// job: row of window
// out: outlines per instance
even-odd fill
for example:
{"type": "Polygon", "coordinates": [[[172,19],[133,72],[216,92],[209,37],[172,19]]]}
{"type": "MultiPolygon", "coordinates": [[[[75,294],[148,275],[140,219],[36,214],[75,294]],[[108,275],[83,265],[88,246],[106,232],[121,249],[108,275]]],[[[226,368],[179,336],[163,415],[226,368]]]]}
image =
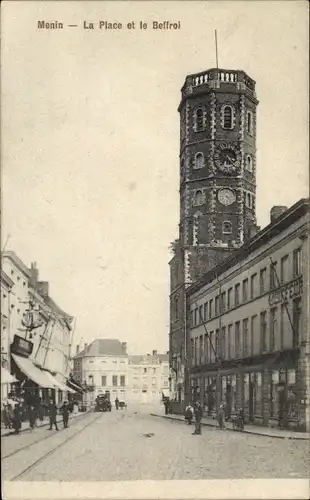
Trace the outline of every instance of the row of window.
{"type": "MultiPolygon", "coordinates": [[[[119,378],[118,375],[113,375],[112,378],[112,385],[113,387],[117,387],[118,385],[122,387],[125,387],[126,383],[126,377],[123,375],[122,374],[119,378]],[[118,383],[119,380],[119,385],[118,383]]],[[[101,384],[103,387],[107,386],[107,376],[105,375],[104,374],[101,378],[101,384]]]]}
{"type": "MultiPolygon", "coordinates": [[[[205,167],[206,165],[204,154],[201,152],[197,152],[195,155],[193,164],[193,168],[196,169],[200,169],[205,167]]],[[[253,172],[253,160],[252,156],[248,154],[246,157],[246,161],[245,164],[246,168],[249,172],[253,172]]],[[[185,166],[185,162],[184,157],[181,161],[181,170],[183,171],[185,166]]]]}
{"type": "MultiPolygon", "coordinates": [[[[221,109],[221,125],[223,129],[229,130],[233,130],[236,124],[235,111],[235,107],[231,105],[223,105],[221,109]]],[[[193,117],[193,127],[195,132],[200,132],[206,129],[206,111],[204,107],[200,107],[195,110],[193,117]]],[[[249,135],[253,135],[253,115],[252,111],[248,110],[246,112],[246,131],[249,135]]]]}
{"type": "MultiPolygon", "coordinates": [[[[15,271],[13,270],[11,270],[11,276],[13,277],[15,275],[15,271]]],[[[18,282],[22,279],[21,278],[18,274],[17,276],[17,280],[18,282]]],[[[26,287],[27,284],[26,281],[23,281],[23,287],[26,287]]]]}
{"type": "MultiPolygon", "coordinates": [[[[242,281],[242,288],[240,283],[235,284],[235,286],[228,289],[215,297],[215,301],[213,298],[191,311],[191,326],[194,327],[238,306],[263,294],[267,291],[267,268],[260,269],[259,278],[259,288],[258,285],[258,273],[251,274],[250,279],[246,278],[242,281]]],[[[269,289],[272,290],[287,282],[291,279],[291,274],[289,271],[289,254],[281,258],[280,267],[280,276],[278,273],[278,263],[274,262],[270,265],[269,282],[269,289]]],[[[292,273],[293,278],[300,276],[302,272],[302,262],[301,247],[293,251],[293,258],[292,262],[293,266],[292,273]]]]}
{"type": "MultiPolygon", "coordinates": [[[[267,319],[267,310],[262,311],[258,317],[257,313],[250,318],[245,318],[215,330],[208,332],[198,337],[191,339],[191,357],[193,366],[215,362],[221,360],[237,359],[262,353],[282,350],[284,345],[284,329],[287,312],[285,305],[278,306],[274,307],[269,310],[269,329],[267,319]]],[[[301,299],[296,297],[293,302],[292,332],[293,348],[298,347],[299,342],[301,311],[301,299]]]]}

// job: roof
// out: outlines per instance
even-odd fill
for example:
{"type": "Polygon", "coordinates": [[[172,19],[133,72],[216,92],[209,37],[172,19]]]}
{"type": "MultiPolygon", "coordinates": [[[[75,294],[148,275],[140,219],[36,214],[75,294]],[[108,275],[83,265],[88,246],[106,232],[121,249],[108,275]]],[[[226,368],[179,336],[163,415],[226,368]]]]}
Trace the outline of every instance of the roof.
{"type": "Polygon", "coordinates": [[[6,251],[2,252],[1,257],[3,259],[8,259],[12,261],[15,265],[27,278],[31,278],[31,272],[18,256],[16,254],[14,251],[6,251]]]}
{"type": "Polygon", "coordinates": [[[122,342],[117,339],[96,339],[78,354],[74,358],[78,358],[86,356],[96,357],[99,356],[127,356],[126,349],[122,342]]]}
{"type": "Polygon", "coordinates": [[[296,221],[308,213],[309,213],[309,198],[303,198],[296,203],[258,233],[241,247],[235,251],[231,257],[229,257],[205,274],[198,280],[191,285],[186,292],[188,296],[200,290],[204,286],[216,279],[223,273],[241,261],[268,242],[273,238],[292,225],[296,221]]]}
{"type": "Polygon", "coordinates": [[[158,364],[158,362],[168,362],[169,360],[169,355],[165,354],[158,354],[156,355],[133,355],[129,356],[129,363],[132,364],[158,364]]]}
{"type": "Polygon", "coordinates": [[[69,322],[70,325],[71,321],[72,323],[73,317],[69,315],[61,309],[51,297],[47,296],[43,297],[44,302],[56,313],[60,316],[62,316],[65,320],[69,322]]]}

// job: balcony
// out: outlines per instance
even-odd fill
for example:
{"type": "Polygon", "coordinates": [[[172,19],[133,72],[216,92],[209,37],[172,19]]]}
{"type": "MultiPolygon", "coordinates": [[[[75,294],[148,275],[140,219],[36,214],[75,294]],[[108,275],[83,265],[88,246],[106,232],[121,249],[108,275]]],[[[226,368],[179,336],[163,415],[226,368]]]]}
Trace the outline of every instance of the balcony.
{"type": "Polygon", "coordinates": [[[255,85],[255,81],[250,78],[244,71],[239,70],[217,69],[213,68],[199,73],[190,75],[186,77],[185,83],[182,89],[182,100],[191,95],[199,93],[206,90],[219,89],[226,91],[234,90],[241,91],[256,101],[255,85]]]}

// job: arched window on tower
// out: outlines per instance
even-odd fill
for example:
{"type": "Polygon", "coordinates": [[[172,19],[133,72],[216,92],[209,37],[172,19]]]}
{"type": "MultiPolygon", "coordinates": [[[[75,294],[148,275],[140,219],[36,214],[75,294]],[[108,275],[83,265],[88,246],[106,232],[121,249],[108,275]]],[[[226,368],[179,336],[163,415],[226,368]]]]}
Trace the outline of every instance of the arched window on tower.
{"type": "Polygon", "coordinates": [[[202,108],[200,108],[196,110],[194,117],[194,128],[196,132],[202,131],[204,128],[204,113],[202,108]]]}
{"type": "Polygon", "coordinates": [[[195,154],[195,157],[194,168],[199,169],[204,167],[204,157],[203,153],[199,152],[195,154]]]}
{"type": "Polygon", "coordinates": [[[233,107],[229,105],[225,105],[222,109],[222,128],[227,129],[233,129],[233,125],[234,113],[233,107]]]}
{"type": "Polygon", "coordinates": [[[251,208],[251,194],[249,193],[247,193],[247,207],[251,208]]]}
{"type": "Polygon", "coordinates": [[[247,119],[246,123],[247,133],[250,135],[254,134],[253,133],[253,120],[252,113],[251,111],[247,111],[247,119]]]}
{"type": "Polygon", "coordinates": [[[177,319],[179,315],[179,298],[177,295],[175,298],[175,318],[177,319]]]}
{"type": "Polygon", "coordinates": [[[254,171],[253,170],[253,162],[252,157],[251,155],[247,155],[246,160],[246,169],[250,172],[254,171]]]}
{"type": "Polygon", "coordinates": [[[225,234],[232,234],[232,226],[231,222],[227,221],[224,221],[222,225],[222,233],[225,234]]]}
{"type": "Polygon", "coordinates": [[[180,169],[180,175],[182,181],[185,177],[185,159],[183,158],[182,157],[180,169]]]}
{"type": "Polygon", "coordinates": [[[205,202],[205,198],[203,192],[201,190],[197,190],[194,195],[193,204],[195,206],[200,206],[204,204],[205,202]]]}

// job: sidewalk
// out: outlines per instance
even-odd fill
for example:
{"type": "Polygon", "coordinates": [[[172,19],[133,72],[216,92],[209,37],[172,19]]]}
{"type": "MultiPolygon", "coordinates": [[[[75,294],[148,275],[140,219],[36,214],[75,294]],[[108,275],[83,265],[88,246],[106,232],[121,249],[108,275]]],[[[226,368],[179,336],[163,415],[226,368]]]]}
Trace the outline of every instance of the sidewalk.
{"type": "MultiPolygon", "coordinates": [[[[37,420],[37,425],[34,429],[46,426],[50,425],[49,424],[49,418],[45,417],[43,421],[37,420]]],[[[70,414],[69,421],[76,418],[87,414],[90,411],[85,411],[87,412],[71,413],[70,414]]],[[[26,422],[22,422],[22,426],[19,433],[23,432],[28,431],[30,432],[31,430],[29,426],[29,421],[24,421],[26,422]]],[[[14,430],[12,429],[6,429],[1,426],[1,437],[7,436],[14,432],[14,430]]],[[[57,423],[62,423],[62,417],[61,415],[57,415],[57,423]]]]}
{"type": "MultiPolygon", "coordinates": [[[[256,426],[251,424],[245,426],[244,431],[235,431],[236,432],[242,432],[248,434],[264,436],[273,438],[284,439],[305,440],[309,440],[310,436],[309,433],[303,433],[287,430],[281,430],[277,428],[273,428],[260,426],[256,426]]],[[[164,415],[157,413],[151,413],[152,416],[164,418],[172,420],[180,421],[185,423],[185,418],[181,415],[164,415]]],[[[203,417],[201,421],[202,425],[217,428],[219,429],[218,423],[215,419],[203,417]]],[[[233,422],[225,422],[226,430],[234,431],[232,423],[233,422]]]]}

